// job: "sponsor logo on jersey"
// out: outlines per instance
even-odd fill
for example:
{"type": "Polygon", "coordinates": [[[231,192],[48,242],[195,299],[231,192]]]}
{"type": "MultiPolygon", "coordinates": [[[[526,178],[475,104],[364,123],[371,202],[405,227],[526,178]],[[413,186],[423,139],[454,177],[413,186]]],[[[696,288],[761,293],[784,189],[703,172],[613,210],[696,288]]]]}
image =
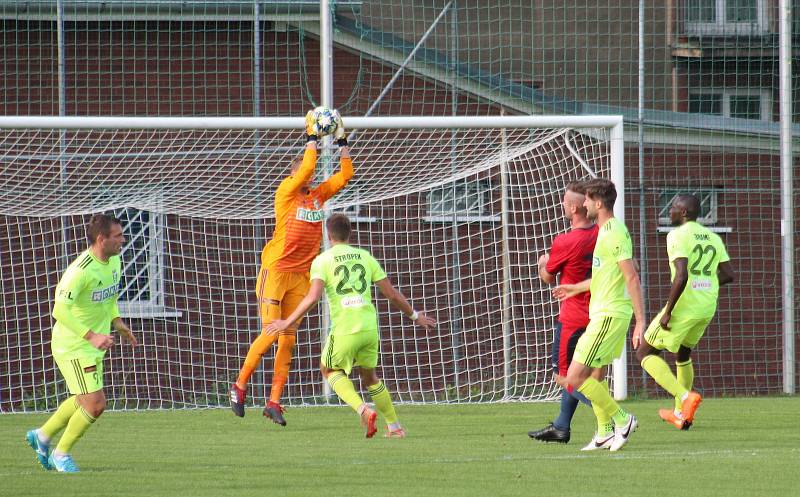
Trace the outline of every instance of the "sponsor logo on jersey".
{"type": "Polygon", "coordinates": [[[691,281],[691,288],[694,290],[698,290],[702,291],[704,290],[708,290],[712,288],[712,282],[709,280],[702,279],[698,280],[691,281]]]}
{"type": "Polygon", "coordinates": [[[117,295],[118,291],[118,286],[116,283],[103,289],[92,291],[92,302],[102,302],[108,299],[117,295]]]}
{"type": "Polygon", "coordinates": [[[592,266],[595,267],[600,267],[601,263],[601,261],[599,257],[593,256],[592,259],[592,266]]]}
{"type": "Polygon", "coordinates": [[[342,307],[360,307],[365,304],[363,296],[359,295],[355,295],[357,296],[352,296],[343,298],[340,302],[342,307]]]}
{"type": "Polygon", "coordinates": [[[321,210],[314,210],[302,208],[297,208],[296,213],[296,219],[302,221],[315,223],[322,222],[324,217],[324,212],[321,210]]]}

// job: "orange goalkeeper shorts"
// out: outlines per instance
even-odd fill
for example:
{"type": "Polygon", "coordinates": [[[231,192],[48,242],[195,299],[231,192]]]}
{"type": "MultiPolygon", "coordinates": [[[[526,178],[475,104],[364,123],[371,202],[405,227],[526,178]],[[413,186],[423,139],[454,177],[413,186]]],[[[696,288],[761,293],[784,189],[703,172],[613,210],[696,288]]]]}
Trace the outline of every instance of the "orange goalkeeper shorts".
{"type": "MultiPolygon", "coordinates": [[[[295,272],[288,272],[270,271],[262,265],[256,285],[256,292],[259,304],[262,327],[277,319],[285,319],[292,313],[307,294],[310,287],[310,276],[308,272],[299,273],[295,272]]],[[[294,328],[298,327],[303,318],[296,320],[294,328]]]]}

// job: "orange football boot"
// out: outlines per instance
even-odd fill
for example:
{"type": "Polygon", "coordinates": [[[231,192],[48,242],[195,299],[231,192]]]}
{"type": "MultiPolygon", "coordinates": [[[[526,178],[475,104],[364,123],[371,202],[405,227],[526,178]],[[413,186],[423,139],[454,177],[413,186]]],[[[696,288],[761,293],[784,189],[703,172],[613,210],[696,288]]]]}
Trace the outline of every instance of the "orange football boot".
{"type": "MultiPolygon", "coordinates": [[[[681,430],[689,429],[685,426],[687,422],[685,419],[676,415],[673,409],[659,409],[658,413],[660,418],[664,421],[671,424],[677,428],[681,430]]],[[[691,424],[689,422],[689,427],[691,424]]]]}
{"type": "Polygon", "coordinates": [[[366,429],[366,438],[372,438],[377,431],[376,421],[377,417],[377,413],[373,410],[368,407],[363,409],[360,415],[361,419],[361,423],[366,429]]]}
{"type": "Polygon", "coordinates": [[[697,409],[702,401],[702,397],[699,393],[694,391],[690,391],[686,399],[682,403],[681,413],[685,421],[692,423],[697,409]]]}

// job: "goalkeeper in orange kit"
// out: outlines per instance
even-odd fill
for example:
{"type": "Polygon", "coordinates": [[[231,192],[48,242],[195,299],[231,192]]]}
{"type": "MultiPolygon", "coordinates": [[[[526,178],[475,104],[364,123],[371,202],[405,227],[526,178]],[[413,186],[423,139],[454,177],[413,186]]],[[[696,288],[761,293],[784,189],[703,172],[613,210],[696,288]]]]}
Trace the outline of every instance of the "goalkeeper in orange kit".
{"type": "Polygon", "coordinates": [[[261,266],[256,286],[262,329],[260,334],[251,345],[237,379],[230,389],[231,408],[237,416],[243,417],[248,381],[267,350],[277,341],[270,397],[262,414],[279,425],[286,425],[280,400],[287,380],[300,319],[278,334],[266,333],[263,329],[274,320],[287,318],[306,295],[310,285],[309,272],[312,261],[319,254],[322,237],[323,207],[325,202],[343,188],[353,176],[353,168],[343,124],[337,111],[333,111],[337,125],[334,135],[340,151],[340,170],[321,184],[312,188],[310,183],[314,174],[317,158],[317,140],[322,136],[312,110],[306,116],[307,143],[303,156],[292,160],[290,175],[282,181],[277,190],[274,199],[276,222],[272,238],[265,246],[261,255],[261,266]]]}

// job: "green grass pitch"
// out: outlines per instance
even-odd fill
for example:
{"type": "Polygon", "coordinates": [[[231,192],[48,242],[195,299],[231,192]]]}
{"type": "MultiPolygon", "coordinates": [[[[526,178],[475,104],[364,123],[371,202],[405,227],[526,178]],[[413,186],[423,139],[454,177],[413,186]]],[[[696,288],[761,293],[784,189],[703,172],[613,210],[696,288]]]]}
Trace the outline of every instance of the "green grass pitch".
{"type": "Polygon", "coordinates": [[[285,429],[266,421],[256,409],[248,409],[245,419],[235,418],[228,409],[105,413],[75,448],[74,457],[83,473],[70,475],[42,471],[24,440],[25,430],[42,424],[47,415],[0,415],[0,496],[349,496],[617,496],[788,496],[800,493],[800,397],[707,399],[699,409],[694,428],[683,433],[660,421],[656,413],[667,401],[629,401],[622,405],[640,418],[640,427],[623,451],[583,453],[578,450],[591,438],[594,424],[591,410],[581,405],[573,421],[572,440],[568,445],[544,444],[528,439],[526,431],[543,426],[558,411],[558,403],[473,405],[397,406],[410,437],[405,440],[382,439],[383,425],[375,439],[365,440],[356,416],[347,408],[289,408],[285,429]]]}

